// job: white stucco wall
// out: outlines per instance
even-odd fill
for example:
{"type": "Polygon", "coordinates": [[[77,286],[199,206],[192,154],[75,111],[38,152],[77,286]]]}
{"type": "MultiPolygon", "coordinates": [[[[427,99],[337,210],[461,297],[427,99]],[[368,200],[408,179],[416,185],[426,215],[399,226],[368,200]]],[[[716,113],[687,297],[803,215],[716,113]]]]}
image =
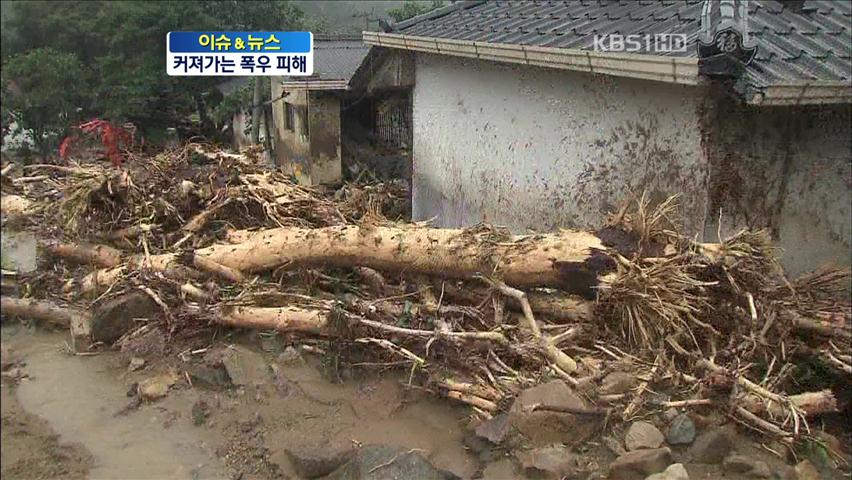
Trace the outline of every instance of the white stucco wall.
{"type": "Polygon", "coordinates": [[[502,65],[493,62],[417,53],[416,58],[416,80],[413,96],[413,214],[415,221],[435,217],[438,226],[467,226],[483,221],[503,225],[515,230],[600,227],[607,213],[617,209],[629,190],[646,190],[659,200],[672,193],[683,193],[686,227],[692,232],[702,232],[707,202],[707,166],[702,152],[700,118],[704,91],[699,88],[532,67],[502,65]]]}
{"type": "Polygon", "coordinates": [[[720,102],[716,117],[707,121],[712,148],[709,154],[711,160],[710,203],[713,214],[708,218],[706,238],[715,241],[720,208],[723,237],[743,227],[769,228],[777,245],[782,248],[781,261],[788,274],[795,276],[821,266],[849,267],[852,262],[852,106],[842,106],[761,108],[720,102]]]}

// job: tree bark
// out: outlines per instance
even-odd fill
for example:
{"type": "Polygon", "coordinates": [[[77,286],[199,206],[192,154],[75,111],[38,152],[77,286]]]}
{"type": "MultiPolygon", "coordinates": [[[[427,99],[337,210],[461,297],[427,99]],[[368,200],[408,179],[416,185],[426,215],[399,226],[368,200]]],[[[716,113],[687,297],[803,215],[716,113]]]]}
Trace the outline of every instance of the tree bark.
{"type": "Polygon", "coordinates": [[[0,306],[3,316],[20,317],[41,321],[60,327],[68,328],[75,317],[83,317],[83,314],[68,308],[60,306],[48,301],[29,299],[22,299],[3,296],[0,299],[0,306]]]}
{"type": "Polygon", "coordinates": [[[563,231],[559,233],[528,236],[501,236],[489,231],[392,226],[347,225],[312,229],[285,227],[258,232],[241,243],[228,245],[216,245],[198,250],[194,254],[206,257],[221,265],[245,272],[258,272],[276,268],[282,265],[301,266],[327,265],[341,267],[364,266],[380,270],[416,272],[444,277],[467,279],[480,275],[498,275],[508,284],[522,288],[544,286],[590,294],[607,259],[601,252],[605,247],[600,238],[589,232],[563,231]]]}
{"type": "Polygon", "coordinates": [[[122,262],[122,253],[118,250],[112,247],[104,245],[52,244],[46,244],[43,248],[52,255],[77,262],[95,265],[101,267],[116,267],[122,262]]]}
{"type": "MultiPolygon", "coordinates": [[[[601,274],[607,272],[609,259],[601,252],[605,247],[600,238],[589,232],[572,231],[526,236],[498,235],[491,231],[479,231],[402,226],[345,225],[313,229],[294,227],[286,227],[259,231],[238,244],[219,244],[194,251],[194,256],[240,272],[259,272],[277,268],[285,265],[289,268],[315,266],[357,267],[362,266],[385,271],[402,271],[432,275],[448,278],[470,279],[480,275],[501,277],[505,283],[520,288],[551,287],[593,298],[601,274]]],[[[122,266],[112,270],[94,272],[83,280],[82,287],[86,292],[98,285],[109,285],[120,277],[122,266]]],[[[149,269],[164,271],[176,266],[177,256],[172,254],[150,256],[149,269]]],[[[137,259],[130,267],[135,268],[143,264],[137,259]]],[[[550,306],[557,304],[568,305],[558,300],[550,306]]],[[[549,302],[543,299],[541,306],[549,302]]]]}

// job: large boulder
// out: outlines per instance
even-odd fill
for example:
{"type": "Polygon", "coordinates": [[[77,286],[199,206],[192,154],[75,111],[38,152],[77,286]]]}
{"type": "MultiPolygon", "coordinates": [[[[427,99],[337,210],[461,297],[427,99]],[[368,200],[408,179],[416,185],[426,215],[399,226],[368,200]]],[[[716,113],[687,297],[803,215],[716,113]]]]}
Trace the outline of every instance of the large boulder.
{"type": "Polygon", "coordinates": [[[664,471],[667,467],[673,463],[672,454],[669,448],[665,447],[663,448],[636,450],[620,456],[611,464],[608,479],[611,480],[644,480],[647,476],[664,471]]]}
{"type": "Polygon", "coordinates": [[[406,480],[410,479],[431,480],[454,480],[458,477],[448,472],[438,469],[433,466],[415,450],[402,447],[380,446],[371,445],[362,447],[342,466],[326,477],[326,480],[406,480]]]}
{"type": "Polygon", "coordinates": [[[689,451],[692,461],[696,463],[713,464],[720,464],[726,458],[733,448],[733,440],[731,432],[724,428],[714,428],[704,432],[696,438],[689,451]]]}
{"type": "Polygon", "coordinates": [[[90,322],[90,334],[93,342],[101,342],[109,346],[134,327],[137,319],[154,319],[162,315],[162,310],[150,296],[140,291],[132,291],[108,300],[94,308],[90,322]]]}
{"type": "Polygon", "coordinates": [[[570,387],[561,380],[555,380],[550,382],[532,387],[523,391],[515,400],[509,411],[509,424],[514,431],[526,437],[526,443],[531,446],[542,446],[558,443],[573,445],[584,441],[595,429],[595,419],[587,418],[580,415],[542,410],[533,411],[535,406],[540,405],[579,409],[587,408],[585,401],[570,387]]]}

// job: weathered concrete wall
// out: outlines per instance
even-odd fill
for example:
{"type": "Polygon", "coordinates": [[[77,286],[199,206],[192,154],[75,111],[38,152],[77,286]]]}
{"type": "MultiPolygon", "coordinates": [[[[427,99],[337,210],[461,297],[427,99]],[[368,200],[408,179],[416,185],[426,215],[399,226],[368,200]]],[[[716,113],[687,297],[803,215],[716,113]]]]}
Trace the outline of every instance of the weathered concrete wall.
{"type": "Polygon", "coordinates": [[[341,160],[340,99],[329,92],[310,92],[309,121],[309,130],[311,173],[311,181],[315,184],[333,183],[341,180],[342,171],[341,160]]]}
{"type": "MultiPolygon", "coordinates": [[[[277,165],[286,172],[292,174],[302,183],[310,184],[310,147],[306,118],[300,115],[295,115],[295,124],[292,130],[286,129],[286,107],[287,103],[303,109],[307,109],[308,101],[308,91],[304,89],[295,89],[290,91],[280,100],[273,103],[274,143],[277,165]]],[[[281,98],[283,87],[278,77],[273,77],[271,83],[271,94],[273,99],[281,98]]]]}
{"type": "Polygon", "coordinates": [[[722,234],[727,235],[744,226],[769,228],[777,244],[784,250],[781,260],[788,273],[796,275],[823,265],[848,266],[852,263],[852,150],[852,107],[760,108],[739,105],[729,101],[719,103],[713,114],[708,117],[709,155],[711,164],[710,209],[705,238],[716,240],[720,208],[722,215],[722,234]]]}
{"type": "Polygon", "coordinates": [[[373,92],[377,90],[389,89],[412,88],[415,82],[414,65],[414,52],[393,49],[389,49],[370,59],[376,62],[370,65],[369,80],[366,88],[368,92],[373,92]]]}
{"type": "Polygon", "coordinates": [[[439,226],[462,226],[484,221],[504,225],[516,231],[527,229],[548,230],[562,227],[593,228],[600,227],[607,213],[617,209],[630,191],[648,190],[657,200],[674,193],[683,193],[684,223],[690,232],[702,232],[706,212],[707,170],[702,149],[700,117],[705,90],[698,88],[529,67],[516,67],[489,62],[417,53],[416,58],[416,83],[413,95],[413,214],[415,221],[435,217],[439,226]]]}
{"type": "MultiPolygon", "coordinates": [[[[340,129],[340,100],[329,92],[312,92],[303,88],[287,90],[282,100],[273,103],[274,139],[277,165],[287,172],[293,174],[300,183],[308,185],[338,182],[341,178],[340,129]],[[288,103],[296,108],[292,130],[286,127],[286,107],[288,103]]],[[[272,98],[281,98],[283,88],[280,80],[272,79],[272,98]]]]}

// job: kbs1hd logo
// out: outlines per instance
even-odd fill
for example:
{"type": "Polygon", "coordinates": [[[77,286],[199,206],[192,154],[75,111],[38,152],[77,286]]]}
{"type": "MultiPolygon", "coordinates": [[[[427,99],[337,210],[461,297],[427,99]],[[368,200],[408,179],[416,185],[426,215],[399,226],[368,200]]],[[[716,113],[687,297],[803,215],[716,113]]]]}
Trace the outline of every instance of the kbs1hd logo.
{"type": "Polygon", "coordinates": [[[601,52],[636,53],[684,53],[687,51],[686,42],[686,35],[682,34],[633,34],[629,35],[615,34],[610,34],[606,35],[595,35],[594,40],[594,50],[601,52]]]}
{"type": "Polygon", "coordinates": [[[307,76],[313,74],[313,36],[311,32],[221,32],[190,32],[182,31],[167,33],[167,73],[171,76],[307,76]]]}

